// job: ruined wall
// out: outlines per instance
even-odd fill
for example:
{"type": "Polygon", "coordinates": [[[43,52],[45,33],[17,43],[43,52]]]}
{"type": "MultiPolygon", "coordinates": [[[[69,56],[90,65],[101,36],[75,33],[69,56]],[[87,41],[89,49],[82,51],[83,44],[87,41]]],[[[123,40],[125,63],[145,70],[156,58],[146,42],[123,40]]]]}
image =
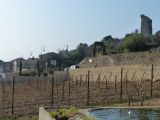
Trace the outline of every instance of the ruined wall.
{"type": "Polygon", "coordinates": [[[152,20],[148,17],[144,15],[141,15],[141,34],[146,37],[151,37],[152,33],[152,20]]]}
{"type": "Polygon", "coordinates": [[[40,69],[42,70],[45,69],[46,65],[47,62],[47,67],[50,68],[52,68],[53,66],[51,64],[51,60],[56,60],[56,66],[54,66],[55,69],[58,69],[59,60],[58,59],[58,54],[53,52],[50,52],[45,54],[39,55],[40,60],[39,58],[40,69]]]}
{"type": "Polygon", "coordinates": [[[90,58],[86,58],[79,64],[80,68],[84,68],[99,67],[115,66],[120,65],[139,65],[137,64],[145,65],[152,64],[156,65],[160,65],[160,52],[158,51],[153,51],[151,52],[148,51],[144,52],[136,52],[132,53],[116,54],[109,55],[98,57],[90,58]],[[92,59],[92,62],[89,62],[89,59],[92,59]]]}

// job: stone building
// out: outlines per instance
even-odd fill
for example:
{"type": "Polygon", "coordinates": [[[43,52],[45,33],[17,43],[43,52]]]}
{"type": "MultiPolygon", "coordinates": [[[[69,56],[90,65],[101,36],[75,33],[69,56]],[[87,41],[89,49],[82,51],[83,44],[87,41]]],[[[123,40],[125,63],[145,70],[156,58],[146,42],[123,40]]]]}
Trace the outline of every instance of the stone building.
{"type": "Polygon", "coordinates": [[[58,67],[59,61],[59,57],[57,53],[51,52],[49,53],[48,53],[40,55],[39,56],[40,60],[39,58],[40,67],[41,71],[42,71],[47,68],[52,69],[52,68],[57,69],[58,67]],[[54,66],[51,65],[51,61],[56,61],[56,65],[54,66]]]}
{"type": "Polygon", "coordinates": [[[145,37],[151,37],[152,35],[152,20],[148,17],[144,15],[141,15],[141,34],[145,37]]]}
{"type": "Polygon", "coordinates": [[[12,72],[12,66],[13,66],[11,62],[4,62],[3,66],[3,70],[5,73],[9,73],[12,72]]]}
{"type": "MultiPolygon", "coordinates": [[[[21,60],[22,66],[22,71],[36,71],[36,67],[38,66],[36,66],[38,59],[36,58],[30,58],[26,60],[23,58],[17,58],[13,60],[8,62],[3,62],[3,64],[1,65],[0,63],[0,66],[4,66],[3,67],[3,72],[7,73],[18,72],[19,72],[20,62],[21,60]]],[[[1,72],[1,67],[0,70],[1,72]]]]}

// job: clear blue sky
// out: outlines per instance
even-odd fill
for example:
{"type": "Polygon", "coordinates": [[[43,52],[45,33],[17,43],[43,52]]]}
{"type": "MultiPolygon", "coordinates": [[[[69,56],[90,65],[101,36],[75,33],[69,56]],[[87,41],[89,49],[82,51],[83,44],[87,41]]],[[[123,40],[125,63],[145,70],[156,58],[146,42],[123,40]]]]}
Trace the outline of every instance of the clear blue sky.
{"type": "Polygon", "coordinates": [[[64,49],[67,44],[70,50],[74,48],[81,42],[90,44],[95,41],[100,40],[105,36],[110,34],[114,37],[122,38],[126,33],[130,33],[136,29],[140,29],[140,14],[144,14],[148,16],[153,19],[153,32],[160,30],[160,13],[159,15],[160,7],[160,0],[0,0],[0,59],[7,61],[11,60],[18,57],[23,57],[27,58],[29,55],[29,51],[32,51],[36,58],[41,52],[41,47],[45,46],[47,53],[52,51],[56,52],[60,49],[64,49]]]}

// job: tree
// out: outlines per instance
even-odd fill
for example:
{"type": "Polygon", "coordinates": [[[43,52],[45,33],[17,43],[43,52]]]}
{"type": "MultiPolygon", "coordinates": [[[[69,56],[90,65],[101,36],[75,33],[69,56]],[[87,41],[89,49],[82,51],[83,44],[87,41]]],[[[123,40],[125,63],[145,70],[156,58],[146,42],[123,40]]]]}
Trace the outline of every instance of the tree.
{"type": "Polygon", "coordinates": [[[105,36],[102,40],[103,43],[104,41],[106,52],[107,53],[117,53],[118,51],[118,44],[120,43],[120,39],[114,38],[113,39],[111,35],[107,35],[109,36],[105,36]]]}
{"type": "Polygon", "coordinates": [[[60,51],[61,55],[61,59],[62,65],[63,68],[67,67],[71,67],[69,66],[77,64],[86,57],[90,55],[91,50],[90,49],[86,43],[80,43],[77,47],[76,49],[69,51],[60,51]]]}
{"type": "Polygon", "coordinates": [[[135,33],[133,34],[127,34],[124,39],[120,46],[120,50],[122,50],[124,52],[129,52],[144,51],[148,49],[148,48],[145,42],[145,37],[144,37],[140,34],[135,33]]]}
{"type": "Polygon", "coordinates": [[[88,50],[88,45],[84,43],[80,43],[77,48],[78,52],[79,50],[80,56],[82,59],[88,56],[89,55],[88,50]]]}
{"type": "Polygon", "coordinates": [[[154,42],[159,45],[160,45],[160,31],[156,32],[156,33],[154,37],[154,42]]]}

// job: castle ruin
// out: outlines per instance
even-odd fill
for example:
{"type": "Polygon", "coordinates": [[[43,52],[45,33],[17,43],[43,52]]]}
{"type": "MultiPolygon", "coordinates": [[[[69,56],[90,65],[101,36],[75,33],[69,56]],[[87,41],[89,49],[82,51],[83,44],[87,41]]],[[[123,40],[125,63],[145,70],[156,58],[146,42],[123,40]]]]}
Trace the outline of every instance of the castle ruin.
{"type": "Polygon", "coordinates": [[[145,37],[151,37],[152,35],[152,20],[148,17],[144,15],[141,15],[141,34],[145,37]]]}

